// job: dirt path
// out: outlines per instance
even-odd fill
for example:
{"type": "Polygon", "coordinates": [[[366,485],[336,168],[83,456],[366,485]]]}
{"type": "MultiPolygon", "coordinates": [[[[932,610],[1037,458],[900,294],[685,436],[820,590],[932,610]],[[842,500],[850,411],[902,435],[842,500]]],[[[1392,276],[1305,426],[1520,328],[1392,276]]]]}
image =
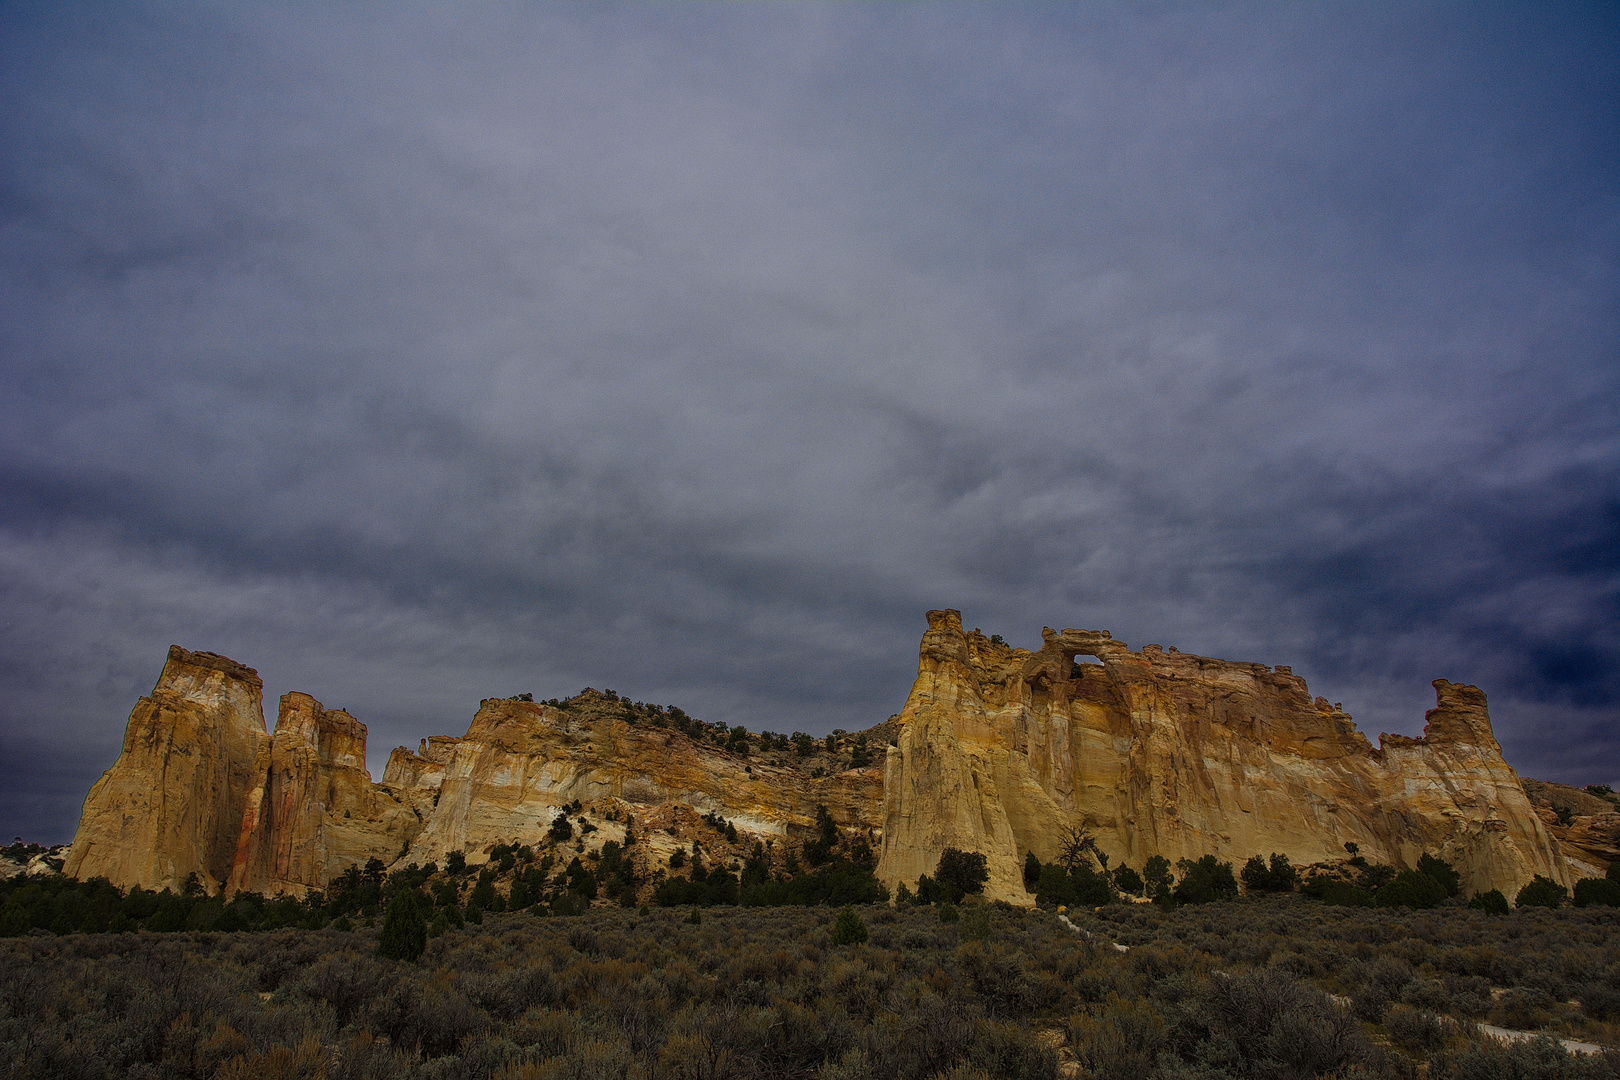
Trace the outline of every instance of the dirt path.
{"type": "MultiPolygon", "coordinates": [[[[1092,938],[1096,936],[1089,931],[1077,926],[1070,921],[1066,914],[1058,914],[1057,918],[1069,929],[1088,938],[1092,938]]],[[[1128,952],[1130,947],[1113,942],[1109,942],[1116,951],[1123,953],[1128,952]]]]}
{"type": "MultiPolygon", "coordinates": [[[[1482,1033],[1501,1040],[1510,1042],[1527,1041],[1535,1038],[1543,1033],[1513,1030],[1482,1023],[1477,1026],[1482,1033]]],[[[1556,1039],[1567,1051],[1577,1054],[1590,1055],[1604,1052],[1607,1048],[1601,1045],[1564,1038],[1556,1039]]]]}

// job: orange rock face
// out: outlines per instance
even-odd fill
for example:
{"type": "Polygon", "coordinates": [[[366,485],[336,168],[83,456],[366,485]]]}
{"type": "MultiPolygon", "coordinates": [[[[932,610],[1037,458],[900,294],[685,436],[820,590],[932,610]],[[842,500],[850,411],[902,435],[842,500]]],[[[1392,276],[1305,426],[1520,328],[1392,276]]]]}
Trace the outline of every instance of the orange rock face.
{"type": "Polygon", "coordinates": [[[1601,796],[1571,786],[1527,779],[1522,782],[1538,816],[1548,830],[1558,841],[1572,868],[1579,877],[1603,877],[1610,863],[1620,858],[1620,800],[1613,795],[1601,796]]]}
{"type": "Polygon", "coordinates": [[[918,677],[902,714],[899,742],[887,752],[881,876],[891,887],[931,872],[945,846],[982,852],[989,857],[991,896],[1026,903],[1020,864],[1029,850],[1046,862],[1056,857],[1059,834],[1071,825],[1089,832],[1112,859],[1140,867],[1148,857],[1237,860],[1278,851],[1300,865],[1340,858],[1348,841],[1370,860],[1409,868],[1427,851],[1458,866],[1465,890],[1516,889],[1537,872],[1568,883],[1572,871],[1492,736],[1482,691],[1441,680],[1422,740],[1386,734],[1375,749],[1340,709],[1308,694],[1305,683],[1287,669],[1216,660],[1148,646],[1136,653],[1104,632],[1046,629],[1040,652],[1008,648],[962,627],[957,611],[934,611],[922,643],[918,677]]]}
{"type": "Polygon", "coordinates": [[[63,872],[82,878],[102,876],[120,886],[179,890],[193,871],[211,892],[229,877],[243,807],[255,783],[254,762],[265,736],[261,682],[254,670],[212,653],[187,651],[173,646],[152,694],[138,702],[130,717],[120,758],[90,790],[63,872]]]}
{"type": "Polygon", "coordinates": [[[302,892],[370,859],[427,863],[458,850],[477,863],[493,844],[538,841],[562,806],[577,801],[650,822],[712,811],[758,837],[807,835],[822,804],[843,829],[881,843],[880,876],[892,887],[932,872],[946,846],[987,854],[990,896],[1026,904],[1021,863],[1027,851],[1052,861],[1065,828],[1084,829],[1113,860],[1140,868],[1148,857],[1244,859],[1277,851],[1299,865],[1342,859],[1348,841],[1370,860],[1407,868],[1428,851],[1460,869],[1465,889],[1513,891],[1538,872],[1567,884],[1614,848],[1608,811],[1589,805],[1567,826],[1536,810],[1492,735],[1483,692],[1441,680],[1423,739],[1385,735],[1376,747],[1286,668],[1213,660],[1149,646],[1134,652],[1102,631],[1046,630],[1040,651],[1013,649],[962,628],[957,611],[935,611],[921,643],[918,676],[902,713],[867,733],[873,749],[896,736],[880,766],[858,769],[823,752],[731,752],[592,690],[561,706],[507,699],[486,699],[463,737],[437,736],[392,753],[380,784],[365,771],[365,725],[300,693],[283,695],[275,733],[266,734],[257,673],[223,657],[173,648],[153,693],[133,709],[119,761],[92,788],[64,870],[79,877],[105,876],[116,885],[179,889],[193,872],[209,891],[302,892]],[[1552,829],[1585,846],[1573,865],[1552,829]]]}
{"type": "Polygon", "coordinates": [[[423,864],[460,850],[473,860],[493,843],[534,841],[543,835],[560,806],[610,797],[646,811],[676,803],[723,816],[740,828],[767,836],[811,829],[817,805],[824,805],[839,825],[862,830],[876,827],[882,804],[882,771],[875,768],[848,770],[817,778],[782,756],[739,757],[670,729],[629,722],[606,699],[586,694],[565,708],[500,698],[485,700],[463,739],[431,739],[420,754],[399,747],[391,757],[382,782],[405,792],[435,791],[436,804],[406,858],[423,864]]]}
{"type": "Polygon", "coordinates": [[[280,893],[324,886],[336,872],[375,857],[391,863],[423,826],[419,812],[387,788],[374,785],[365,767],[366,727],[344,711],[326,711],[317,700],[300,692],[283,695],[274,736],[262,742],[254,764],[255,783],[245,799],[227,891],[280,893]]]}

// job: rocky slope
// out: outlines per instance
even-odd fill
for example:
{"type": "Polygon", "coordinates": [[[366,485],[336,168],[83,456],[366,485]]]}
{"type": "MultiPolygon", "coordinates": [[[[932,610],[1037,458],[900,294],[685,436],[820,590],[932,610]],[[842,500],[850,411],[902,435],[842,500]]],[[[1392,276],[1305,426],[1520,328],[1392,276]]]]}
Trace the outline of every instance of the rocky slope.
{"type": "Polygon", "coordinates": [[[503,699],[484,700],[463,739],[434,738],[417,753],[396,748],[385,771],[383,785],[408,796],[431,793],[426,825],[414,839],[406,859],[425,863],[459,850],[473,858],[494,843],[526,843],[540,837],[563,804],[613,798],[640,815],[674,803],[717,814],[748,831],[769,836],[809,833],[817,805],[825,805],[837,823],[852,830],[875,827],[882,802],[882,771],[876,768],[839,770],[817,777],[832,761],[822,754],[813,768],[793,753],[762,753],[753,742],[746,757],[669,726],[657,726],[652,715],[591,690],[562,705],[503,699]]]}
{"type": "Polygon", "coordinates": [[[1107,855],[1139,867],[1150,855],[1195,859],[1210,852],[1229,860],[1279,851],[1300,865],[1340,858],[1348,841],[1371,860],[1410,868],[1425,851],[1442,856],[1462,870],[1464,888],[1513,891],[1538,872],[1568,883],[1573,872],[1492,737],[1482,691],[1440,680],[1423,739],[1385,734],[1375,748],[1338,707],[1316,697],[1287,668],[1216,660],[1148,646],[1137,652],[1099,631],[1044,631],[1041,651],[1012,649],[962,628],[958,612],[934,611],[922,643],[918,677],[901,716],[901,737],[887,752],[881,877],[893,886],[929,872],[946,846],[988,854],[993,895],[1022,899],[1021,861],[1026,851],[1051,861],[1065,826],[1086,830],[1107,855]],[[1101,663],[1074,663],[1085,655],[1101,663]]]}
{"type": "Polygon", "coordinates": [[[1523,786],[1544,826],[1558,841],[1576,876],[1603,876],[1609,863],[1620,858],[1620,799],[1608,792],[1598,793],[1569,786],[1525,778],[1523,786]]]}
{"type": "Polygon", "coordinates": [[[1052,861],[1065,828],[1084,829],[1113,860],[1140,867],[1148,857],[1236,859],[1279,851],[1301,865],[1342,859],[1347,841],[1369,859],[1405,868],[1429,851],[1459,866],[1467,889],[1515,889],[1537,872],[1564,882],[1594,870],[1606,824],[1564,825],[1537,811],[1493,738],[1482,692],[1441,680],[1422,740],[1386,734],[1376,747],[1287,669],[1215,660],[1149,646],[1134,652],[1102,631],[1046,631],[1040,651],[1013,649],[962,627],[958,612],[935,611],[921,645],[918,677],[902,712],[866,734],[878,761],[859,769],[848,754],[698,723],[681,713],[590,690],[568,701],[485,700],[462,737],[439,736],[393,751],[380,784],[365,771],[365,725],[300,693],[283,695],[274,734],[264,731],[261,684],[253,670],[212,654],[173,649],[156,687],[131,713],[122,755],[90,792],[65,872],[151,888],[180,888],[193,872],[208,891],[294,892],[324,885],[353,864],[440,861],[456,850],[476,864],[494,844],[532,844],[570,802],[596,806],[605,821],[678,824],[703,812],[721,816],[749,837],[795,839],[810,834],[818,805],[848,834],[881,844],[880,876],[893,887],[932,872],[946,846],[986,853],[991,896],[1026,904],[1020,870],[1027,851],[1052,861]],[[1581,853],[1571,864],[1559,838],[1581,853]]]}
{"type": "Polygon", "coordinates": [[[281,893],[323,887],[346,868],[369,860],[430,862],[459,850],[476,864],[495,843],[529,843],[540,838],[563,806],[580,800],[671,823],[699,813],[717,813],[753,835],[809,835],[821,804],[851,834],[875,827],[882,804],[881,768],[849,769],[847,759],[821,752],[765,751],[757,734],[745,752],[725,748],[726,729],[681,719],[681,731],[663,715],[591,690],[564,704],[489,698],[483,702],[465,736],[424,739],[417,753],[396,748],[379,784],[365,770],[366,728],[357,719],[298,692],[283,695],[274,735],[264,732],[261,683],[254,671],[225,658],[175,647],[151,696],[140,701],[131,714],[122,755],[89,793],[65,871],[79,877],[103,876],[120,886],[181,889],[193,872],[206,891],[281,893]]]}

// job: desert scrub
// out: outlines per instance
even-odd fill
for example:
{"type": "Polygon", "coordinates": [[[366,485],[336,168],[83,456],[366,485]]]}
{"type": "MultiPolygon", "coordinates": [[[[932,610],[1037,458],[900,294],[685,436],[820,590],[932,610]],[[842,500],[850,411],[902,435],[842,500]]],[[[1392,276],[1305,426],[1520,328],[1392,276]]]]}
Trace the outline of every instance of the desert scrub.
{"type": "Polygon", "coordinates": [[[1131,946],[1178,944],[1208,956],[1217,968],[1277,967],[1314,981],[1332,993],[1351,999],[1363,1020],[1381,1019],[1398,1002],[1463,1020],[1506,1018],[1499,1002],[1512,991],[1513,1019],[1548,1025],[1563,1036],[1620,1046],[1620,913],[1607,907],[1549,909],[1529,906],[1502,917],[1454,901],[1429,910],[1328,908],[1298,896],[1262,897],[1168,912],[1146,905],[1121,905],[1071,917],[1080,925],[1131,946]]]}
{"type": "MultiPolygon", "coordinates": [[[[1163,912],[1148,906],[1074,917],[1099,937],[1084,939],[1047,914],[974,903],[957,923],[941,923],[933,906],[849,906],[870,931],[868,941],[837,944],[839,911],[828,908],[710,908],[692,925],[685,909],[598,908],[570,920],[507,912],[431,938],[413,963],[376,955],[379,929],[36,935],[0,940],[0,1030],[6,1076],[291,1076],[586,1076],[872,1077],[925,1080],[944,1075],[1049,1078],[1058,1075],[1053,1033],[1096,1079],[1193,1073],[1210,1078],[1336,1074],[1410,1080],[1427,1061],[1432,1077],[1555,1074],[1488,1070],[1520,1059],[1472,1047],[1439,1016],[1546,1015],[1558,1029],[1607,1042],[1620,995],[1614,909],[1539,909],[1498,917],[1447,905],[1423,913],[1325,908],[1294,895],[1163,912]],[[1365,1001],[1386,1027],[1370,1028],[1323,993],[1365,1001]],[[1135,947],[1120,954],[1108,939],[1130,937],[1135,947]]],[[[1588,1061],[1562,1075],[1612,1076],[1588,1061]]]]}

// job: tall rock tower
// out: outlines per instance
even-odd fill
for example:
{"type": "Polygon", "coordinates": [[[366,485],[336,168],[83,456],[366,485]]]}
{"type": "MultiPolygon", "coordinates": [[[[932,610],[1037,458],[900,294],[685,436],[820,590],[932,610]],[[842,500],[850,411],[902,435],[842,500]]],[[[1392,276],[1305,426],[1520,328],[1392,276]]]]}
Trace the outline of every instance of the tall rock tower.
{"type": "Polygon", "coordinates": [[[179,890],[193,871],[211,893],[228,879],[234,858],[238,829],[249,792],[255,785],[254,762],[266,738],[262,707],[262,683],[255,670],[213,653],[188,651],[174,645],[151,695],[140,700],[129,718],[121,755],[89,792],[63,872],[79,878],[102,876],[123,887],[179,890]]]}

